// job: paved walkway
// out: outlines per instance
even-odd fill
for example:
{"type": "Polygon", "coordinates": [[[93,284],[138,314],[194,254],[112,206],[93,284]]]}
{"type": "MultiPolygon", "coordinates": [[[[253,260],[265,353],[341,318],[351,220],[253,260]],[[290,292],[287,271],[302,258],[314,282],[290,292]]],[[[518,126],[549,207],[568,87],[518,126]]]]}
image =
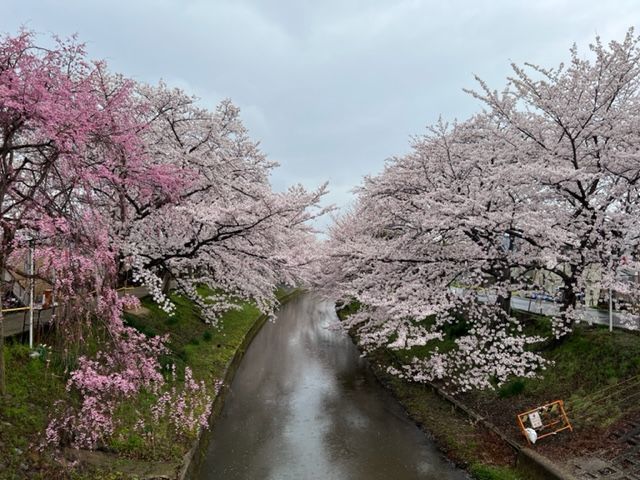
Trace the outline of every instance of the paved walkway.
{"type": "MultiPolygon", "coordinates": [[[[553,302],[530,299],[519,297],[512,297],[511,304],[513,308],[522,311],[526,311],[548,315],[554,315],[559,313],[559,305],[553,302]]],[[[582,306],[578,308],[583,321],[592,324],[598,324],[609,325],[609,312],[593,308],[582,306]]],[[[636,316],[613,310],[612,316],[613,326],[620,328],[631,329],[638,329],[640,326],[640,319],[636,316]]]]}
{"type": "MultiPolygon", "coordinates": [[[[7,337],[18,335],[29,331],[29,310],[16,312],[9,312],[4,315],[4,336],[7,337]]],[[[34,329],[47,325],[51,322],[51,318],[55,311],[55,307],[44,309],[36,307],[34,309],[34,329]]],[[[148,294],[146,287],[129,287],[131,288],[121,289],[117,292],[122,295],[126,293],[141,298],[148,294]]]]}
{"type": "Polygon", "coordinates": [[[580,480],[640,480],[640,416],[626,421],[604,441],[614,442],[618,444],[616,457],[609,459],[605,459],[592,456],[573,459],[568,462],[568,466],[576,478],[580,480]]]}
{"type": "MultiPolygon", "coordinates": [[[[516,310],[546,315],[558,315],[560,307],[557,303],[538,299],[532,299],[515,296],[511,297],[511,307],[516,310]]],[[[592,324],[596,324],[609,325],[609,312],[588,307],[583,306],[579,306],[578,311],[581,315],[582,321],[592,324]]],[[[633,330],[640,329],[640,317],[623,312],[617,311],[613,311],[612,318],[614,327],[633,330]]],[[[476,297],[483,302],[489,301],[494,302],[496,297],[479,293],[476,297]]],[[[463,289],[456,287],[452,287],[453,291],[458,294],[462,294],[463,289]]]]}

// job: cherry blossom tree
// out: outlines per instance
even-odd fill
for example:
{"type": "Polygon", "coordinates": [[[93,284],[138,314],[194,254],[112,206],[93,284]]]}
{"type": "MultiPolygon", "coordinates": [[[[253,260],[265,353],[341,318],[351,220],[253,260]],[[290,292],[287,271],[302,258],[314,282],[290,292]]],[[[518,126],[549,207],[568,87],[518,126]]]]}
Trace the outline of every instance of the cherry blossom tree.
{"type": "Polygon", "coordinates": [[[358,203],[353,213],[337,222],[332,230],[327,270],[321,277],[346,301],[354,297],[365,307],[347,320],[346,327],[357,328],[360,344],[368,350],[385,346],[407,349],[445,340],[444,331],[452,325],[462,326],[465,333],[455,340],[456,348],[447,352],[435,352],[427,362],[417,361],[406,367],[414,379],[453,379],[459,388],[486,387],[493,381],[503,382],[512,374],[526,376],[544,363],[539,356],[528,352],[527,346],[541,339],[521,334],[521,324],[509,312],[509,296],[521,280],[511,273],[516,269],[526,271],[535,245],[527,241],[515,249],[510,246],[516,235],[522,240],[521,220],[525,215],[526,197],[505,181],[511,168],[507,145],[491,132],[498,127],[490,117],[478,116],[468,122],[450,127],[441,122],[413,142],[413,151],[405,157],[393,159],[379,176],[367,178],[358,192],[358,203]],[[479,301],[475,290],[454,288],[461,285],[484,286],[484,299],[479,301]]]}
{"type": "Polygon", "coordinates": [[[436,347],[428,358],[410,362],[402,373],[418,380],[446,379],[462,390],[499,384],[512,375],[529,376],[545,364],[528,346],[542,339],[524,335],[519,321],[510,314],[510,295],[528,287],[528,273],[541,269],[556,274],[563,281],[566,292],[560,314],[551,319],[556,338],[568,333],[577,319],[576,298],[589,268],[602,267],[610,274],[603,279],[611,285],[621,257],[637,258],[638,176],[636,119],[638,115],[638,41],[631,30],[622,43],[612,42],[607,48],[598,40],[591,47],[592,59],[584,59],[572,48],[570,66],[550,69],[532,66],[533,75],[516,65],[508,87],[499,95],[480,82],[482,93],[475,93],[490,109],[466,122],[448,127],[442,121],[414,142],[411,154],[391,160],[380,175],[364,179],[355,208],[334,224],[326,250],[327,260],[320,278],[329,291],[345,300],[356,299],[363,307],[346,321],[346,326],[357,329],[360,341],[365,348],[389,347],[406,349],[444,340],[450,325],[459,324],[454,347],[440,352],[436,347]]]}
{"type": "Polygon", "coordinates": [[[298,185],[283,192],[274,192],[269,183],[270,173],[277,164],[267,159],[260,151],[257,144],[249,139],[239,117],[239,110],[229,101],[223,101],[214,112],[198,107],[195,99],[176,89],[170,89],[162,84],[156,87],[139,85],[138,93],[150,105],[148,125],[143,133],[149,156],[157,165],[181,170],[184,183],[173,190],[174,198],[160,200],[156,197],[128,195],[130,210],[124,247],[137,277],[150,287],[157,299],[170,307],[162,293],[172,278],[180,289],[207,310],[209,320],[214,321],[217,313],[235,305],[229,302],[229,295],[254,301],[264,312],[270,312],[276,304],[275,289],[278,284],[293,284],[301,280],[302,268],[312,251],[299,248],[313,242],[313,230],[308,222],[326,211],[318,204],[326,191],[326,185],[310,192],[298,185]],[[222,294],[201,298],[196,287],[202,285],[222,294]]]}
{"type": "Polygon", "coordinates": [[[534,186],[535,193],[531,199],[531,217],[544,224],[548,233],[543,246],[545,253],[540,266],[561,278],[564,286],[563,327],[569,329],[572,321],[578,318],[575,308],[577,295],[584,285],[586,271],[591,267],[602,267],[606,272],[603,285],[613,285],[623,256],[637,257],[638,182],[640,178],[640,165],[637,154],[639,142],[637,123],[639,112],[638,91],[640,79],[640,54],[639,41],[631,28],[622,42],[612,41],[607,47],[598,38],[590,47],[590,56],[581,57],[576,46],[572,48],[569,64],[550,69],[528,64],[524,67],[513,65],[513,75],[506,90],[499,95],[480,80],[481,93],[473,92],[507,127],[519,159],[521,177],[534,186]]]}
{"type": "MultiPolygon", "coordinates": [[[[13,269],[31,238],[37,238],[38,276],[53,283],[57,300],[63,305],[56,311],[56,330],[64,351],[81,344],[87,331],[105,340],[101,351],[88,357],[81,347],[74,351],[77,368],[70,373],[67,388],[78,402],[60,405],[47,430],[47,440],[91,449],[103,443],[115,428],[113,415],[119,404],[144,390],[155,392],[162,401],[154,415],[171,415],[180,434],[192,433],[207,418],[210,400],[205,386],[189,380],[182,391],[163,392],[164,379],[159,370],[158,356],[164,351],[164,338],[151,339],[122,323],[122,308],[136,304],[138,299],[118,296],[115,289],[122,268],[128,265],[166,308],[171,307],[161,288],[163,277],[173,279],[179,288],[213,315],[236,305],[229,297],[254,300],[264,312],[272,312],[276,304],[275,290],[278,285],[299,282],[311,257],[315,239],[309,221],[325,211],[318,206],[327,186],[310,192],[297,185],[284,192],[273,192],[268,179],[274,166],[248,137],[235,106],[226,100],[214,112],[198,107],[195,99],[163,85],[150,88],[109,72],[104,63],[87,61],[83,47],[75,41],[59,41],[50,49],[37,46],[33,34],[26,32],[0,40],[0,188],[0,270],[13,269]],[[202,299],[196,287],[209,286],[215,294],[202,299]],[[180,409],[171,411],[173,400],[180,409]]],[[[0,312],[0,394],[4,394],[3,318],[0,312]]]]}
{"type": "MultiPolygon", "coordinates": [[[[108,276],[113,254],[112,245],[107,241],[109,225],[93,206],[93,193],[102,183],[115,181],[111,173],[123,154],[135,159],[139,144],[129,105],[130,90],[126,84],[118,86],[107,100],[98,95],[102,66],[88,62],[82,46],[73,40],[67,42],[59,40],[53,48],[46,49],[35,44],[34,36],[27,31],[14,37],[6,36],[0,42],[0,210],[0,270],[14,268],[11,258],[20,253],[30,238],[39,237],[39,255],[47,266],[57,263],[56,284],[58,294],[68,300],[84,285],[86,292],[108,286],[108,282],[95,281],[108,276]]],[[[4,380],[2,316],[0,312],[0,394],[5,392],[4,380]]]]}

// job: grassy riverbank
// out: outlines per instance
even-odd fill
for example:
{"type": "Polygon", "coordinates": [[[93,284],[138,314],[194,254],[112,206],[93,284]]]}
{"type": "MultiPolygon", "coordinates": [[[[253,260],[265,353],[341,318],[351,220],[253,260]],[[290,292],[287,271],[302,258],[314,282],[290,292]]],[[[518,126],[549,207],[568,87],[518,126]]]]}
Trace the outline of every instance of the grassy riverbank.
{"type": "MultiPolygon", "coordinates": [[[[508,436],[519,443],[525,443],[517,426],[516,414],[557,399],[565,400],[569,417],[576,430],[572,433],[565,432],[542,441],[535,446],[536,450],[560,463],[581,455],[590,455],[597,452],[605,457],[617,447],[606,439],[624,419],[638,414],[640,389],[640,338],[636,333],[620,330],[611,333],[605,328],[579,325],[571,336],[560,342],[547,342],[536,346],[537,350],[552,363],[537,379],[516,378],[496,389],[460,395],[456,398],[486,418],[508,436]]],[[[513,479],[519,478],[513,450],[491,432],[479,425],[472,424],[466,415],[457,412],[429,386],[411,382],[389,375],[386,369],[391,366],[398,368],[407,358],[427,356],[433,345],[407,350],[378,349],[369,357],[378,376],[405,407],[412,418],[433,434],[437,442],[452,460],[468,469],[476,478],[484,480],[513,479]]],[[[549,318],[534,315],[523,315],[521,319],[530,333],[549,333],[549,318]]],[[[444,341],[439,346],[441,350],[453,346],[453,341],[465,329],[452,327],[444,341]]],[[[357,305],[349,305],[338,313],[344,318],[356,309],[357,305]]]]}
{"type": "MultiPolygon", "coordinates": [[[[148,393],[140,394],[134,401],[125,403],[117,412],[118,428],[105,449],[109,455],[103,458],[99,455],[87,457],[99,466],[93,468],[83,467],[70,472],[48,451],[40,451],[35,448],[41,441],[54,401],[65,398],[65,373],[55,351],[37,358],[31,358],[27,347],[18,343],[10,343],[7,349],[8,374],[7,383],[9,395],[0,401],[0,479],[36,479],[67,478],[79,480],[127,478],[124,474],[116,472],[138,471],[145,468],[145,464],[154,464],[164,471],[174,471],[193,442],[194,438],[173,436],[165,425],[154,425],[153,445],[133,428],[140,416],[147,414],[154,402],[154,396],[148,393]],[[101,467],[101,463],[109,464],[109,468],[101,467]]],[[[142,300],[142,308],[135,312],[128,312],[125,317],[127,323],[149,336],[169,335],[168,352],[161,360],[163,365],[176,365],[178,382],[182,381],[185,366],[192,370],[195,379],[204,381],[212,393],[216,381],[223,378],[228,365],[250,329],[261,315],[254,305],[243,303],[240,309],[229,311],[222,316],[219,328],[215,329],[204,324],[197,308],[183,297],[172,296],[177,308],[175,315],[169,316],[147,298],[142,300]]],[[[54,344],[54,338],[50,337],[45,341],[54,344]]]]}
{"type": "MultiPolygon", "coordinates": [[[[608,439],[625,419],[637,417],[640,413],[640,336],[635,332],[616,329],[611,333],[605,326],[588,326],[583,324],[576,327],[573,333],[562,342],[549,342],[539,346],[540,353],[553,363],[536,379],[515,378],[495,391],[477,392],[460,397],[464,402],[489,419],[511,437],[521,440],[521,435],[514,420],[516,414],[554,400],[563,400],[570,420],[575,428],[573,433],[563,433],[540,442],[534,447],[543,454],[561,463],[570,458],[596,453],[605,457],[616,452],[617,445],[608,439]]],[[[543,317],[525,319],[530,329],[546,328],[548,320],[543,317]]]]}

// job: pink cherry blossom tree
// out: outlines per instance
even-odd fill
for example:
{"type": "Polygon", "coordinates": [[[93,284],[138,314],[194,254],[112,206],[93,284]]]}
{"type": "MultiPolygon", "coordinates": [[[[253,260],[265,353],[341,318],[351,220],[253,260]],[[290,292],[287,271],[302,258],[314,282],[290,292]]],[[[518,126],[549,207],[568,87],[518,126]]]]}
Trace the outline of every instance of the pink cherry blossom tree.
{"type": "Polygon", "coordinates": [[[527,346],[541,339],[522,334],[520,322],[508,312],[510,295],[520,281],[514,270],[526,271],[536,247],[528,242],[515,249],[510,244],[515,236],[524,237],[519,223],[527,200],[506,179],[511,165],[506,159],[507,145],[492,133],[496,126],[491,118],[479,116],[468,122],[450,127],[441,122],[413,142],[413,151],[404,157],[393,159],[379,176],[367,178],[358,192],[358,203],[353,211],[332,228],[327,270],[320,278],[345,300],[355,298],[365,307],[347,320],[346,327],[357,328],[360,343],[366,350],[385,346],[406,350],[445,339],[444,331],[452,325],[462,325],[465,333],[455,340],[455,348],[447,352],[435,352],[427,362],[416,361],[406,367],[414,379],[452,379],[459,388],[485,387],[495,380],[502,382],[512,375],[528,375],[544,363],[539,356],[528,352],[527,346]],[[483,286],[486,298],[479,302],[475,290],[460,291],[457,285],[483,286]]]}
{"type": "Polygon", "coordinates": [[[639,112],[640,52],[639,41],[631,28],[622,42],[613,41],[605,46],[598,37],[590,47],[590,56],[581,57],[576,46],[571,49],[570,63],[551,69],[528,64],[524,67],[513,65],[514,73],[506,90],[499,95],[480,80],[481,93],[473,92],[504,125],[519,160],[521,180],[534,186],[530,206],[531,220],[545,225],[544,254],[540,266],[561,278],[565,291],[561,329],[570,329],[571,322],[579,318],[575,310],[577,294],[584,288],[585,274],[589,268],[598,267],[604,269],[603,287],[614,285],[624,254],[637,259],[638,241],[637,231],[639,164],[637,152],[639,141],[636,125],[639,112]]]}
{"type": "MultiPolygon", "coordinates": [[[[318,206],[327,186],[310,192],[297,185],[284,192],[273,192],[268,180],[275,163],[266,159],[241,125],[238,109],[226,100],[213,112],[197,106],[195,99],[165,86],[149,87],[110,73],[103,62],[88,62],[83,47],[73,39],[48,49],[37,46],[33,35],[26,32],[0,40],[0,201],[0,270],[13,269],[31,238],[38,237],[39,277],[53,282],[57,300],[63,304],[56,314],[56,327],[64,348],[80,345],[86,330],[102,332],[105,342],[103,350],[89,358],[78,348],[77,369],[71,372],[67,387],[81,403],[58,406],[59,411],[47,430],[47,440],[91,448],[103,443],[114,430],[113,414],[119,403],[146,389],[157,393],[165,402],[157,414],[171,416],[177,425],[185,419],[191,431],[204,421],[210,400],[203,386],[189,381],[182,393],[161,394],[164,382],[157,358],[164,350],[163,339],[150,339],[122,323],[123,306],[134,304],[137,299],[117,296],[115,289],[121,270],[129,265],[167,310],[172,306],[164,295],[167,277],[213,315],[236,305],[228,297],[254,300],[265,313],[274,311],[276,286],[300,281],[313,252],[313,231],[308,222],[326,211],[318,206]],[[197,292],[199,285],[209,286],[215,293],[204,300],[197,292]],[[172,399],[182,406],[180,412],[167,409],[172,399]],[[186,408],[191,399],[197,413],[186,408]]],[[[0,395],[4,393],[3,319],[0,312],[0,395]]]]}
{"type": "MultiPolygon", "coordinates": [[[[0,168],[2,172],[0,183],[0,270],[15,268],[10,259],[22,250],[30,238],[39,237],[39,255],[47,266],[57,266],[56,287],[60,297],[69,300],[78,293],[109,287],[108,279],[114,251],[112,245],[107,241],[109,225],[94,206],[94,192],[107,182],[116,182],[113,173],[123,154],[133,158],[140,145],[136,134],[135,115],[129,115],[129,85],[123,84],[114,89],[107,100],[98,94],[103,65],[87,62],[82,45],[74,41],[59,41],[49,50],[35,44],[34,36],[26,31],[14,37],[6,36],[0,40],[0,168]]],[[[4,379],[2,317],[0,312],[0,394],[5,392],[4,379]]]]}

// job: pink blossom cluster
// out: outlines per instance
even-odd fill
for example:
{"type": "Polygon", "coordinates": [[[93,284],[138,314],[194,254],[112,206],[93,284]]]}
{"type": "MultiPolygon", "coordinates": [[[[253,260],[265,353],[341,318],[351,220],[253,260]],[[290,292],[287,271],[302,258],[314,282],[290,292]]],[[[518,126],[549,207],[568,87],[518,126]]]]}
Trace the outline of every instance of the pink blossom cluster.
{"type": "Polygon", "coordinates": [[[101,299],[98,306],[98,313],[109,320],[106,324],[109,336],[113,339],[112,348],[99,351],[94,360],[82,355],[78,360],[77,368],[71,372],[66,388],[73,396],[78,398],[79,405],[57,405],[61,411],[49,424],[46,431],[46,438],[48,443],[68,442],[76,448],[85,448],[92,449],[102,445],[110,438],[116,426],[114,416],[116,409],[124,402],[129,401],[143,390],[152,391],[159,391],[165,383],[157,357],[167,351],[164,345],[166,338],[160,337],[149,338],[132,328],[124,325],[121,318],[122,307],[131,302],[131,298],[118,298],[115,291],[110,291],[101,299]]]}
{"type": "MultiPolygon", "coordinates": [[[[180,389],[176,376],[175,366],[173,366],[171,387],[161,394],[151,410],[151,421],[155,426],[163,420],[167,421],[176,436],[184,438],[194,438],[200,430],[208,428],[214,398],[217,394],[221,386],[221,382],[215,382],[213,386],[213,393],[209,394],[204,381],[195,382],[190,368],[186,366],[184,374],[184,382],[180,389]]],[[[151,428],[147,435],[153,436],[155,431],[151,428]]]]}

